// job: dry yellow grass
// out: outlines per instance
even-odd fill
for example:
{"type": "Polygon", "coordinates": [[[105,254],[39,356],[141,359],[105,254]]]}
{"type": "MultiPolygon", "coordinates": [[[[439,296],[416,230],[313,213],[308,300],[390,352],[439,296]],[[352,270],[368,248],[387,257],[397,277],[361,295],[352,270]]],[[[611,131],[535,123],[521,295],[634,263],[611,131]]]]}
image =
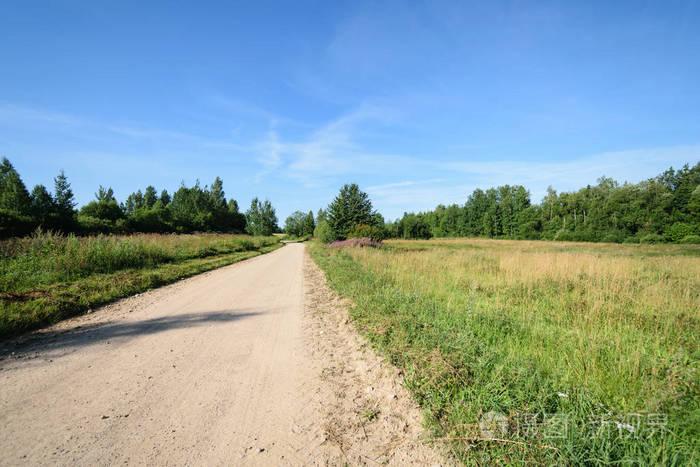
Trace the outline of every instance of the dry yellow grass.
{"type": "MultiPolygon", "coordinates": [[[[441,353],[489,359],[488,366],[476,361],[462,362],[471,378],[474,371],[489,371],[488,379],[505,378],[504,391],[516,392],[506,405],[493,404],[501,411],[526,411],[543,394],[532,394],[542,383],[570,394],[581,393],[581,404],[618,414],[664,412],[678,423],[677,435],[687,428],[694,434],[699,428],[691,413],[698,410],[698,337],[700,318],[700,250],[693,246],[653,246],[470,239],[422,241],[390,240],[384,249],[349,249],[344,253],[376,282],[372,287],[380,290],[377,300],[389,308],[405,306],[408,321],[418,322],[416,335],[404,337],[440,349],[441,353]],[[405,305],[392,305],[393,296],[408,297],[405,305]],[[531,368],[532,378],[521,375],[520,368],[531,368]],[[467,345],[481,348],[476,357],[467,345]],[[425,342],[428,333],[435,342],[425,342]]],[[[581,406],[572,410],[597,415],[593,409],[581,406]]],[[[387,316],[377,319],[386,330],[387,316]]],[[[449,420],[449,409],[441,408],[449,420]]],[[[406,332],[403,325],[396,335],[406,332]]]]}

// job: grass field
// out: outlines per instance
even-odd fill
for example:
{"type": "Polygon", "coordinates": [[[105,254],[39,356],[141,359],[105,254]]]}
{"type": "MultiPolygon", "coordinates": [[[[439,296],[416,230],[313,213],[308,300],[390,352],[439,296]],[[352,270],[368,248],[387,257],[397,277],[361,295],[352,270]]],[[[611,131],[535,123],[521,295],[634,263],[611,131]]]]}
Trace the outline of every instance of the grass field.
{"type": "Polygon", "coordinates": [[[53,323],[111,301],[272,250],[283,245],[274,237],[256,237],[212,234],[190,235],[169,235],[147,234],[126,236],[68,237],[46,233],[26,238],[0,241],[0,337],[6,337],[53,323]]]}
{"type": "Polygon", "coordinates": [[[332,288],[355,302],[350,314],[358,327],[375,347],[405,372],[407,385],[425,411],[427,427],[466,464],[528,463],[697,465],[699,461],[700,409],[698,362],[700,358],[700,247],[690,246],[654,246],[457,239],[425,241],[389,241],[380,249],[364,248],[330,249],[313,242],[310,253],[326,274],[332,288]]]}

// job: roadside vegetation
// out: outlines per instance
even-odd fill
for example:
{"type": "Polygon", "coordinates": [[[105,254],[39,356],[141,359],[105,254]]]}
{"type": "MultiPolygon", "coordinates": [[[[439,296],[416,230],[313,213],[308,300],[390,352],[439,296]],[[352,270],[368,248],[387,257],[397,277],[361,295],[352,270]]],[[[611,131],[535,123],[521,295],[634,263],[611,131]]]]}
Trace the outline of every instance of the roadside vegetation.
{"type": "Polygon", "coordinates": [[[120,298],[276,249],[282,245],[276,237],[216,234],[178,235],[146,234],[123,236],[110,235],[79,237],[37,232],[33,236],[0,241],[0,337],[6,337],[53,323],[120,298]]]}
{"type": "Polygon", "coordinates": [[[426,241],[387,241],[382,248],[328,248],[319,242],[311,243],[310,255],[325,272],[331,287],[355,302],[350,312],[358,328],[382,354],[404,371],[407,385],[425,411],[426,423],[440,443],[448,445],[455,456],[467,464],[522,463],[569,464],[694,465],[700,461],[700,402],[698,364],[700,357],[700,247],[689,245],[626,245],[473,239],[450,239],[426,241]]]}

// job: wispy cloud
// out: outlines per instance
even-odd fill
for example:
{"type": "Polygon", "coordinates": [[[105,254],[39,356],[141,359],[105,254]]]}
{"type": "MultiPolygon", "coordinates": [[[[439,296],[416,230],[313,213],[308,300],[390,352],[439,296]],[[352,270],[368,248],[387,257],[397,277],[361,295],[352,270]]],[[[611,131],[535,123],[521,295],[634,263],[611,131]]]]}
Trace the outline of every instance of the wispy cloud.
{"type": "Polygon", "coordinates": [[[88,122],[84,120],[68,114],[42,109],[31,108],[12,104],[0,104],[0,122],[7,124],[25,121],[43,122],[51,124],[56,124],[64,126],[77,126],[84,125],[88,122]]]}
{"type": "Polygon", "coordinates": [[[366,187],[366,190],[369,192],[380,193],[389,190],[402,187],[411,187],[419,185],[431,184],[443,182],[447,180],[439,178],[424,180],[417,181],[409,180],[395,183],[391,183],[378,185],[374,185],[366,187]]]}
{"type": "Polygon", "coordinates": [[[372,153],[357,141],[357,135],[366,123],[387,122],[396,117],[392,111],[379,107],[368,105],[363,105],[341,116],[314,130],[306,137],[299,140],[283,140],[276,131],[269,131],[265,139],[252,145],[251,149],[257,153],[256,159],[262,166],[262,173],[268,174],[276,170],[282,176],[293,179],[308,186],[315,186],[323,179],[335,176],[347,176],[376,173],[404,160],[401,156],[372,153]]]}
{"type": "Polygon", "coordinates": [[[297,127],[308,127],[305,123],[299,121],[269,110],[263,107],[236,97],[226,96],[216,93],[210,93],[203,101],[208,105],[224,112],[229,116],[237,117],[242,119],[241,126],[244,121],[256,120],[265,122],[269,127],[274,129],[279,125],[285,125],[297,127]]]}
{"type": "Polygon", "coordinates": [[[198,136],[186,133],[150,127],[107,123],[53,110],[43,109],[7,104],[1,104],[0,109],[0,123],[9,126],[21,126],[29,124],[35,127],[42,124],[50,126],[55,130],[70,131],[87,136],[96,131],[105,132],[115,135],[138,139],[179,140],[203,141],[198,136]]]}

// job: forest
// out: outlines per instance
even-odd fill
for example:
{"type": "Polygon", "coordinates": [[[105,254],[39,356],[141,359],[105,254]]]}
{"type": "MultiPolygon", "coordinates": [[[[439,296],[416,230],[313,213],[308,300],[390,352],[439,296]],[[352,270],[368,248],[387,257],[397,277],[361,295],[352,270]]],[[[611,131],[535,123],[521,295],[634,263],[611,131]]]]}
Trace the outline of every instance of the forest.
{"type": "Polygon", "coordinates": [[[99,187],[94,200],[78,209],[70,183],[62,170],[54,180],[53,194],[43,185],[37,185],[29,192],[18,173],[7,158],[3,158],[0,164],[0,238],[28,235],[38,228],[46,230],[80,234],[117,233],[180,233],[203,232],[249,233],[255,235],[269,235],[280,230],[274,208],[268,200],[253,199],[247,212],[242,213],[236,200],[226,198],[222,179],[217,177],[211,185],[202,187],[199,182],[190,188],[183,184],[171,196],[165,189],[159,193],[152,185],[129,195],[124,203],[118,203],[111,188],[99,187]]]}
{"type": "Polygon", "coordinates": [[[507,185],[485,190],[477,189],[469,196],[464,205],[440,205],[431,211],[419,213],[406,213],[395,222],[386,224],[386,235],[393,238],[474,237],[517,239],[603,242],[658,243],[666,242],[683,243],[700,243],[700,162],[691,167],[687,164],[679,170],[670,168],[658,176],[635,184],[618,182],[606,177],[599,178],[595,186],[589,185],[576,191],[558,193],[550,187],[540,204],[532,203],[527,189],[519,185],[507,185]]]}

